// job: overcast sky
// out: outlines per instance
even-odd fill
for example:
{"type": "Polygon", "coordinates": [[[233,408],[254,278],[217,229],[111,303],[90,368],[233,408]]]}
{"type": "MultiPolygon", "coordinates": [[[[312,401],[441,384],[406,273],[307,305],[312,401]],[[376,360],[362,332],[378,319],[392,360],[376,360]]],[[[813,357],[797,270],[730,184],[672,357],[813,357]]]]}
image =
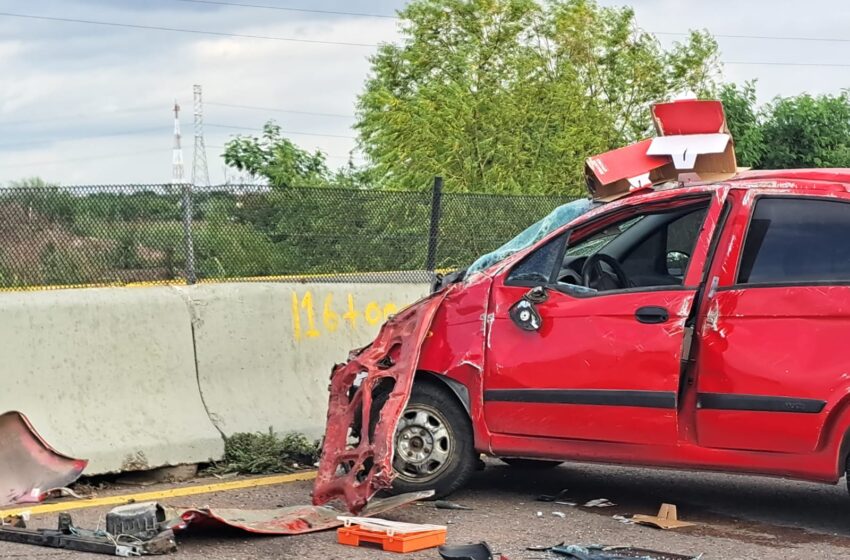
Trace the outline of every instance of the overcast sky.
{"type": "MultiPolygon", "coordinates": [[[[175,98],[180,102],[187,176],[192,172],[192,84],[204,86],[207,152],[212,182],[221,182],[226,178],[220,149],[231,135],[258,129],[268,118],[275,118],[302,148],[325,150],[333,167],[344,164],[355,145],[351,128],[355,99],[368,72],[368,58],[374,47],[226,37],[20,18],[8,14],[44,16],[299,39],[371,44],[395,40],[397,23],[393,18],[360,17],[217,5],[175,0],[0,0],[0,70],[4,79],[0,97],[0,183],[35,175],[64,184],[153,183],[167,182],[171,176],[172,106],[175,98]],[[276,111],[230,107],[224,105],[259,107],[276,111]]],[[[748,35],[844,39],[839,41],[753,39],[718,37],[727,81],[757,80],[761,100],[803,92],[836,93],[850,85],[850,34],[850,3],[834,0],[815,0],[804,3],[772,0],[633,0],[639,26],[654,32],[676,33],[703,27],[718,35],[748,35]],[[835,64],[846,67],[774,65],[766,63],[835,64]]],[[[236,3],[391,15],[406,2],[401,0],[231,0],[236,3]]],[[[664,44],[671,44],[676,35],[659,35],[664,44]]],[[[623,5],[622,1],[602,0],[604,5],[623,5]]]]}

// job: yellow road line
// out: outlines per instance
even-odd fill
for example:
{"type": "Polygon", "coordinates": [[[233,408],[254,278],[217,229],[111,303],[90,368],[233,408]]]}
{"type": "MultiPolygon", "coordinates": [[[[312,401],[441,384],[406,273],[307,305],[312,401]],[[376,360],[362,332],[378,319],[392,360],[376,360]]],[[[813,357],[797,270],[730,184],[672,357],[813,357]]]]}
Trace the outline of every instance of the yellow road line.
{"type": "Polygon", "coordinates": [[[291,474],[277,475],[248,479],[169,489],[165,490],[120,495],[37,505],[0,510],[0,519],[28,512],[32,515],[62,512],[72,510],[96,507],[121,505],[129,503],[151,501],[210,493],[229,491],[310,480],[316,477],[316,471],[307,471],[291,474]]]}

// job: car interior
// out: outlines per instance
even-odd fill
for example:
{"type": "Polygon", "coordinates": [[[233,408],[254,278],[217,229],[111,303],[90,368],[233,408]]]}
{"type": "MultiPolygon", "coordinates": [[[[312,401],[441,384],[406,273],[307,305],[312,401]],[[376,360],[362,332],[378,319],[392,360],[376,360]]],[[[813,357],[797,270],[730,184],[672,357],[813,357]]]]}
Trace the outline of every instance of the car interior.
{"type": "Polygon", "coordinates": [[[574,244],[568,242],[566,250],[563,254],[563,244],[553,240],[527,257],[512,271],[507,280],[507,284],[528,285],[550,284],[549,275],[557,260],[562,259],[555,287],[567,290],[574,288],[580,291],[604,291],[682,285],[692,253],[706,216],[708,203],[701,203],[683,208],[633,215],[593,233],[574,244]]]}

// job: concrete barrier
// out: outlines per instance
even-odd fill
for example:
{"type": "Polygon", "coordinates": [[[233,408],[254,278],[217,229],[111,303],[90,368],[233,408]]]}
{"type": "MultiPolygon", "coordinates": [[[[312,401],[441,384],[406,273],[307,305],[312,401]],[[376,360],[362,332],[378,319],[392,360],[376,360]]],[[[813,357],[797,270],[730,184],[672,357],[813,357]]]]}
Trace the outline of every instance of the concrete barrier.
{"type": "Polygon", "coordinates": [[[61,453],[90,460],[86,474],[141,469],[165,465],[206,461],[223,455],[223,442],[206,413],[198,391],[190,317],[185,301],[171,287],[136,289],[88,289],[0,294],[0,356],[2,360],[2,388],[0,392],[0,411],[13,410],[24,412],[44,439],[61,453]]]}
{"type": "Polygon", "coordinates": [[[315,438],[323,432],[330,370],[335,363],[344,361],[350,349],[369,343],[387,316],[429,292],[428,284],[323,284],[235,283],[180,287],[106,288],[0,293],[0,356],[2,360],[1,412],[15,410],[25,413],[41,436],[60,453],[90,460],[86,474],[148,469],[168,465],[202,462],[223,457],[223,435],[256,431],[301,432],[315,438]]]}
{"type": "Polygon", "coordinates": [[[309,284],[247,283],[192,286],[178,289],[191,303],[200,390],[214,424],[225,435],[241,432],[265,431],[270,427],[279,432],[298,431],[315,438],[322,433],[325,421],[330,370],[334,364],[345,360],[349,350],[369,343],[387,316],[429,292],[428,284],[309,284]]]}

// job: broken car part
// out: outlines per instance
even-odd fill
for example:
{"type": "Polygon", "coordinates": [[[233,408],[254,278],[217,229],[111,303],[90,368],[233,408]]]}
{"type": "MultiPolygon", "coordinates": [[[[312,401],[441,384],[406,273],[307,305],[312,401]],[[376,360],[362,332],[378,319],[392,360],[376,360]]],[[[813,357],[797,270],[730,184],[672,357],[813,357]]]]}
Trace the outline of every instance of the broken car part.
{"type": "Polygon", "coordinates": [[[313,493],[313,504],[319,506],[337,498],[342,499],[351,513],[359,513],[378,491],[390,489],[393,477],[394,438],[399,419],[408,402],[422,344],[428,333],[433,317],[446,295],[442,292],[402,311],[388,320],[372,344],[352,354],[348,362],[335,367],[332,374],[327,422],[321,459],[313,493]],[[350,441],[350,437],[356,429],[357,441],[350,441]],[[373,407],[376,397],[380,398],[379,407],[373,407]]]}
{"type": "Polygon", "coordinates": [[[645,549],[626,547],[606,547],[594,545],[590,546],[568,545],[559,545],[549,549],[549,551],[563,557],[579,560],[698,560],[701,556],[688,556],[645,549]]]}
{"type": "MultiPolygon", "coordinates": [[[[274,535],[294,535],[321,531],[339,527],[344,524],[338,518],[346,512],[327,506],[299,505],[267,510],[223,509],[214,509],[208,508],[183,510],[180,515],[180,521],[173,527],[176,532],[180,532],[194,529],[220,529],[226,527],[255,534],[274,535]]],[[[382,514],[402,506],[432,497],[433,491],[405,494],[388,498],[371,500],[359,515],[366,517],[382,514]]]]}
{"type": "Polygon", "coordinates": [[[87,461],[68,457],[56,451],[40,437],[24,415],[18,412],[8,412],[0,416],[0,495],[0,505],[42,502],[51,490],[64,487],[77,480],[87,465],[87,461]]]}
{"type": "Polygon", "coordinates": [[[475,544],[443,546],[439,548],[439,555],[445,560],[495,560],[489,545],[485,542],[475,544]]]}
{"type": "Polygon", "coordinates": [[[126,535],[143,540],[151,539],[161,532],[163,525],[166,521],[166,514],[164,509],[160,504],[153,502],[145,502],[147,503],[129,504],[117,507],[108,512],[106,518],[106,532],[113,535],[126,535]]]}
{"type": "Polygon", "coordinates": [[[158,532],[148,539],[144,540],[125,534],[111,534],[107,532],[86,530],[74,526],[71,516],[67,513],[61,513],[58,518],[58,528],[32,530],[18,527],[0,526],[0,541],[93,553],[124,557],[166,554],[177,550],[173,532],[169,528],[158,532]]]}

